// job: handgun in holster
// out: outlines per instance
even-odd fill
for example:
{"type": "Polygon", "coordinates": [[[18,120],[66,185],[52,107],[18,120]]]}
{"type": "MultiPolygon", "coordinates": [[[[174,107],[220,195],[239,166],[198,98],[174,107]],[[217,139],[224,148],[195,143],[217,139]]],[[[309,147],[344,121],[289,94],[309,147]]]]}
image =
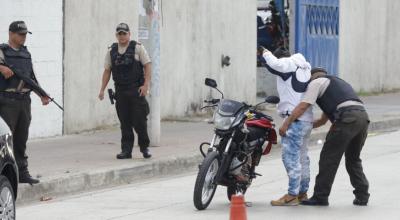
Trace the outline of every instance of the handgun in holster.
{"type": "Polygon", "coordinates": [[[112,105],[114,104],[115,96],[115,94],[113,90],[112,89],[108,89],[109,98],[112,105]]]}

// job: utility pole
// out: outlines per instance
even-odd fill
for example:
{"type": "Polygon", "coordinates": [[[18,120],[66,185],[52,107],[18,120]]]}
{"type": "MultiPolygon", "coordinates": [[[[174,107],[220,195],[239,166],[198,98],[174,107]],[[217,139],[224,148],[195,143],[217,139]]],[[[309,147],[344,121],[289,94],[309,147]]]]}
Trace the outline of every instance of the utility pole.
{"type": "Polygon", "coordinates": [[[160,27],[159,0],[140,0],[139,15],[139,34],[138,32],[139,39],[148,49],[149,54],[152,60],[152,78],[150,86],[150,103],[149,128],[150,142],[151,146],[160,146],[161,128],[160,105],[160,27]]]}

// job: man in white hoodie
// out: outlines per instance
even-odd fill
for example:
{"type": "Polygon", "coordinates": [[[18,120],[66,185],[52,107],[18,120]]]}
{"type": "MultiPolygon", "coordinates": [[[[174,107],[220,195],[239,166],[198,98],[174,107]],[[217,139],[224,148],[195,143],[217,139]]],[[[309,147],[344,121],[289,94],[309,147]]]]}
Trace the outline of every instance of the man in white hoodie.
{"type": "MultiPolygon", "coordinates": [[[[281,138],[282,152],[282,159],[289,178],[289,182],[288,193],[278,200],[271,201],[271,205],[276,206],[292,206],[297,205],[302,201],[307,199],[307,192],[309,187],[310,177],[310,170],[309,166],[310,162],[308,155],[307,143],[313,126],[313,114],[311,107],[290,126],[285,136],[281,138]]],[[[273,74],[277,76],[277,89],[281,100],[278,106],[278,112],[281,117],[285,119],[289,117],[294,108],[300,103],[306,90],[309,81],[311,77],[311,66],[306,60],[303,55],[299,53],[292,55],[285,49],[278,48],[274,53],[262,48],[260,52],[265,60],[267,69],[273,74]]]]}

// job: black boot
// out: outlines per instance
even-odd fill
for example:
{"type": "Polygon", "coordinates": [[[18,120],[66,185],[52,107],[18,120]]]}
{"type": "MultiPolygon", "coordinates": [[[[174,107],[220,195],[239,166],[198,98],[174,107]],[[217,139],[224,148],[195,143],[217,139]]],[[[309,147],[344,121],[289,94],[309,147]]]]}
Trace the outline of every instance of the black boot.
{"type": "Polygon", "coordinates": [[[312,198],[311,196],[311,198],[307,200],[303,200],[301,203],[301,205],[314,206],[328,206],[329,204],[328,200],[319,199],[313,196],[312,198]]]}
{"type": "Polygon", "coordinates": [[[357,198],[355,200],[354,198],[353,204],[357,206],[367,206],[368,202],[368,199],[365,200],[357,198]]]}
{"type": "Polygon", "coordinates": [[[147,149],[145,150],[143,150],[142,153],[144,158],[147,159],[151,158],[153,156],[149,153],[151,152],[147,149]]]}
{"type": "Polygon", "coordinates": [[[130,153],[125,152],[121,152],[121,153],[116,155],[117,159],[131,159],[132,158],[132,154],[130,153]]]}
{"type": "Polygon", "coordinates": [[[20,183],[27,183],[31,185],[37,184],[41,182],[39,180],[34,178],[27,172],[28,173],[24,173],[20,175],[19,180],[20,183]]]}

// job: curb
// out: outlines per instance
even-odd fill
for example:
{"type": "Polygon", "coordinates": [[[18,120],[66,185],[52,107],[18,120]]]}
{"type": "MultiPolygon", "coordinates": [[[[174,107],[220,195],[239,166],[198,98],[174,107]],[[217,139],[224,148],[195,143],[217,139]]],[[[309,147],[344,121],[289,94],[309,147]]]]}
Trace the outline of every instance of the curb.
{"type": "MultiPolygon", "coordinates": [[[[129,184],[146,180],[156,177],[163,177],[169,175],[181,174],[185,172],[195,171],[202,159],[200,152],[194,155],[190,155],[178,157],[169,157],[161,160],[157,160],[132,164],[132,165],[116,167],[74,174],[66,175],[45,179],[44,178],[40,184],[32,186],[24,184],[24,185],[19,184],[17,204],[26,204],[40,201],[41,197],[46,197],[51,198],[69,195],[112,187],[129,184]]],[[[400,127],[400,117],[395,119],[385,120],[370,123],[369,132],[375,132],[400,127]]],[[[310,142],[315,144],[317,140],[324,139],[328,131],[326,131],[311,134],[310,142]]]]}
{"type": "Polygon", "coordinates": [[[161,177],[169,175],[179,174],[186,172],[194,171],[198,166],[201,161],[202,157],[199,153],[195,155],[176,157],[170,157],[162,160],[145,162],[122,167],[102,169],[91,172],[73,174],[69,175],[46,179],[41,180],[41,183],[33,186],[27,185],[19,185],[17,203],[20,204],[26,204],[40,201],[42,197],[47,198],[52,198],[101,189],[116,186],[124,185],[142,181],[157,177],[161,177]]]}

